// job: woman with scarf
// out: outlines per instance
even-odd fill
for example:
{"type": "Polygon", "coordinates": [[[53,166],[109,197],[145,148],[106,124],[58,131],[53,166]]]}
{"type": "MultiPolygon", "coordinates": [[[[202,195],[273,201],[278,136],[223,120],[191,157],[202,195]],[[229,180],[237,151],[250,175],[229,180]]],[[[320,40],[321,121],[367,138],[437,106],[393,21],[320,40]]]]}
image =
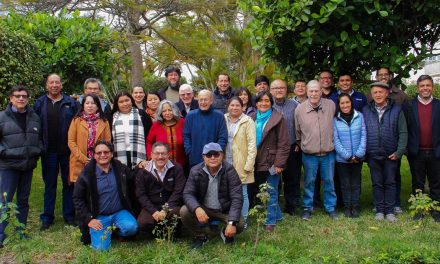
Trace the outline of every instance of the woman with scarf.
{"type": "Polygon", "coordinates": [[[344,213],[346,217],[355,218],[359,217],[360,211],[359,202],[361,191],[361,179],[362,161],[365,155],[366,149],[366,128],[364,119],[362,114],[353,108],[353,102],[351,96],[345,93],[341,93],[338,98],[336,115],[334,119],[334,143],[336,154],[336,169],[340,178],[341,186],[342,198],[344,206],[344,213]]]}
{"type": "Polygon", "coordinates": [[[93,156],[92,150],[95,143],[99,140],[103,140],[110,141],[111,139],[109,124],[104,116],[99,98],[93,94],[88,94],[83,97],[81,108],[76,117],[71,122],[68,133],[68,145],[71,150],[69,168],[70,166],[69,177],[70,182],[76,182],[77,178],[84,167],[90,160],[93,156]]]}
{"type": "Polygon", "coordinates": [[[256,135],[257,155],[255,163],[255,179],[254,194],[258,193],[259,185],[267,182],[270,186],[268,191],[270,196],[266,221],[265,225],[267,231],[271,232],[275,229],[276,221],[282,220],[282,215],[278,199],[278,190],[281,174],[285,168],[287,159],[290,151],[290,147],[287,126],[281,113],[273,109],[274,100],[270,92],[265,91],[258,94],[255,99],[257,109],[256,113],[251,114],[251,118],[255,120],[256,128],[256,135]]]}
{"type": "Polygon", "coordinates": [[[157,112],[160,101],[160,95],[156,92],[147,92],[146,97],[146,106],[145,110],[152,120],[152,121],[156,121],[157,119],[157,112]]]}
{"type": "Polygon", "coordinates": [[[140,162],[146,159],[146,139],[152,124],[151,120],[144,111],[137,109],[135,102],[130,93],[123,91],[116,94],[113,105],[113,114],[111,122],[110,121],[114,148],[114,157],[132,169],[140,162]]]}

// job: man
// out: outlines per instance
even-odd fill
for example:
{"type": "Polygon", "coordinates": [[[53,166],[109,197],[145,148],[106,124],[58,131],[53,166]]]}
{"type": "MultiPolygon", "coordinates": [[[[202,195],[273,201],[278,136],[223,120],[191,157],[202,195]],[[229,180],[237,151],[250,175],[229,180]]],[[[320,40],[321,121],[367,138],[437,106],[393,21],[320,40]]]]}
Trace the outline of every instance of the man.
{"type": "Polygon", "coordinates": [[[129,198],[132,178],[131,170],[119,161],[113,158],[113,146],[109,141],[100,140],[95,143],[93,150],[93,158],[84,168],[77,180],[73,196],[76,208],[79,212],[81,221],[80,225],[82,234],[81,240],[85,244],[91,243],[92,248],[96,250],[109,250],[112,236],[110,228],[114,225],[117,229],[116,234],[122,237],[134,236],[137,232],[138,226],[135,218],[133,215],[132,204],[129,198]]]}
{"type": "Polygon", "coordinates": [[[193,88],[188,84],[182,84],[179,89],[179,97],[180,99],[176,104],[179,109],[184,119],[186,116],[191,110],[198,109],[198,105],[197,101],[194,97],[194,95],[193,88]]]}
{"type": "Polygon", "coordinates": [[[219,232],[225,243],[233,243],[235,235],[243,230],[244,222],[241,212],[243,200],[241,188],[241,182],[237,173],[231,164],[223,160],[223,149],[219,144],[211,142],[205,145],[203,149],[203,162],[192,168],[183,193],[183,197],[185,204],[181,209],[180,212],[184,226],[190,229],[195,236],[195,240],[192,246],[193,250],[202,246],[208,241],[207,233],[204,229],[210,221],[220,221],[227,226],[219,232]]]}
{"type": "MultiPolygon", "coordinates": [[[[18,214],[16,219],[22,224],[26,226],[29,209],[29,201],[33,171],[37,164],[38,159],[43,150],[43,145],[41,141],[41,124],[40,119],[28,105],[29,97],[29,93],[26,87],[22,86],[14,86],[9,93],[9,99],[10,101],[5,110],[0,112],[0,187],[1,201],[3,205],[12,201],[16,191],[17,193],[16,201],[18,214]]],[[[6,236],[4,232],[8,221],[3,221],[0,225],[0,248],[3,247],[3,242],[6,236]]],[[[3,209],[0,214],[4,213],[3,209]]],[[[21,229],[16,231],[22,232],[21,229]]]]}
{"type": "Polygon", "coordinates": [[[182,196],[183,189],[185,185],[186,179],[181,166],[169,160],[169,145],[162,142],[155,142],[152,147],[151,156],[151,160],[148,164],[145,169],[139,170],[136,176],[136,197],[141,207],[141,212],[137,219],[138,225],[141,232],[151,234],[158,222],[167,218],[171,219],[174,215],[179,216],[180,209],[183,203],[182,196]],[[167,212],[162,209],[165,203],[168,205],[169,211],[167,212]]]}
{"type": "Polygon", "coordinates": [[[302,160],[304,168],[304,211],[301,219],[309,220],[313,210],[313,202],[316,176],[319,168],[324,187],[324,206],[326,211],[333,220],[339,219],[335,211],[336,201],[333,178],[334,174],[335,158],[333,140],[333,119],[335,112],[335,104],[331,101],[322,97],[322,91],[319,82],[314,79],[307,84],[307,93],[308,99],[303,103],[297,106],[295,114],[296,140],[302,151],[302,160]]]}
{"type": "Polygon", "coordinates": [[[296,208],[300,206],[300,190],[301,168],[301,157],[295,136],[295,126],[294,113],[297,105],[294,101],[287,98],[287,85],[285,81],[277,79],[270,84],[270,91],[275,100],[273,108],[282,114],[287,125],[290,145],[290,153],[286,165],[286,169],[282,172],[282,177],[284,184],[285,212],[293,216],[296,208]]]}
{"type": "Polygon", "coordinates": [[[353,83],[352,76],[350,73],[346,72],[342,72],[339,74],[338,81],[338,86],[339,90],[331,96],[331,98],[337,105],[339,94],[344,93],[348,94],[352,98],[353,104],[353,108],[359,112],[362,112],[364,106],[367,104],[367,100],[365,95],[353,89],[353,83]]]}
{"type": "MultiPolygon", "coordinates": [[[[376,71],[376,75],[375,77],[377,81],[385,83],[391,88],[389,91],[389,96],[394,102],[398,104],[403,105],[408,101],[408,96],[400,89],[394,84],[393,83],[393,74],[388,67],[379,67],[376,71]]],[[[372,100],[373,100],[370,92],[367,96],[367,100],[369,104],[372,100]]]]}
{"type": "Polygon", "coordinates": [[[69,163],[70,151],[67,144],[67,137],[68,131],[71,121],[77,112],[77,104],[71,97],[62,94],[62,84],[60,76],[56,74],[50,74],[47,79],[46,86],[47,94],[42,96],[35,101],[34,110],[40,117],[42,125],[43,141],[46,151],[41,160],[42,166],[42,174],[45,185],[44,198],[44,211],[40,216],[40,220],[42,221],[41,230],[47,230],[53,223],[56,197],[57,181],[59,171],[61,170],[61,176],[63,184],[63,194],[62,209],[64,221],[69,225],[74,225],[75,210],[72,199],[73,185],[69,181],[69,163]]]}
{"type": "Polygon", "coordinates": [[[219,143],[223,150],[225,150],[228,139],[228,134],[225,119],[223,114],[212,107],[213,101],[213,97],[211,92],[207,90],[201,90],[198,99],[199,108],[188,113],[185,120],[185,124],[183,133],[185,153],[188,155],[190,167],[194,166],[202,161],[202,151],[204,145],[210,142],[214,142],[219,143]]]}
{"type": "Polygon", "coordinates": [[[295,82],[294,87],[294,93],[295,95],[293,99],[298,105],[306,100],[307,100],[306,87],[306,81],[304,80],[299,80],[295,82]]]}
{"type": "MultiPolygon", "coordinates": [[[[425,187],[425,178],[428,177],[429,189],[429,194],[432,200],[440,202],[440,101],[432,96],[434,87],[432,77],[428,75],[421,75],[417,81],[417,88],[418,94],[417,98],[410,100],[405,107],[405,115],[407,119],[408,131],[408,157],[412,178],[412,190],[414,194],[418,189],[424,191],[425,187]]],[[[436,222],[440,222],[440,211],[434,211],[430,213],[436,222]]],[[[421,218],[416,216],[415,219],[421,218]]]]}
{"type": "Polygon", "coordinates": [[[160,96],[160,100],[168,99],[174,103],[177,103],[179,100],[179,89],[180,85],[181,71],[178,67],[174,66],[169,66],[169,67],[165,69],[165,76],[167,80],[169,86],[159,89],[158,92],[160,96]]]}
{"type": "Polygon", "coordinates": [[[233,89],[230,85],[230,77],[228,74],[224,73],[220,73],[218,76],[217,81],[217,85],[213,93],[213,100],[214,98],[213,106],[214,108],[219,110],[224,113],[227,111],[226,106],[228,101],[233,95],[233,89]]]}
{"type": "Polygon", "coordinates": [[[255,93],[257,94],[263,91],[267,91],[269,87],[270,82],[267,76],[263,75],[259,75],[261,76],[257,76],[254,81],[255,93]]]}
{"type": "Polygon", "coordinates": [[[367,161],[370,168],[370,172],[372,179],[374,204],[376,209],[376,214],[375,219],[381,221],[385,219],[390,222],[398,221],[394,214],[394,207],[396,191],[396,181],[395,177],[398,166],[398,161],[404,153],[406,146],[408,137],[405,117],[400,106],[388,98],[389,92],[389,88],[387,84],[380,82],[371,83],[371,92],[373,100],[370,104],[365,106],[363,110],[367,131],[367,161]]]}
{"type": "MultiPolygon", "coordinates": [[[[78,98],[78,104],[82,104],[83,99],[84,95],[89,94],[93,94],[97,95],[100,100],[101,106],[102,109],[105,116],[109,121],[110,119],[112,114],[110,113],[112,112],[110,104],[102,98],[102,86],[100,80],[95,78],[89,78],[85,80],[84,85],[84,94],[78,98]]],[[[79,110],[82,106],[78,106],[79,110]]]]}
{"type": "Polygon", "coordinates": [[[333,75],[331,71],[327,69],[323,69],[319,74],[319,79],[318,79],[322,89],[322,97],[328,99],[330,99],[333,94],[336,93],[336,90],[333,85],[333,75]]]}

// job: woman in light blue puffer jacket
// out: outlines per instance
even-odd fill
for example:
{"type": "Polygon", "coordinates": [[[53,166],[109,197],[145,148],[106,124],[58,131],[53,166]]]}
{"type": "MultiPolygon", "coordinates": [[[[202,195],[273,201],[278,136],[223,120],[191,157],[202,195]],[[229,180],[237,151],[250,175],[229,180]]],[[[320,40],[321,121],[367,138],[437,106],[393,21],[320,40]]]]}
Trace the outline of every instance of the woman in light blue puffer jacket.
{"type": "Polygon", "coordinates": [[[360,211],[359,202],[361,190],[361,179],[362,161],[364,158],[366,150],[366,129],[363,114],[353,109],[352,99],[348,94],[342,93],[338,99],[336,115],[334,119],[334,143],[336,154],[336,169],[339,177],[340,177],[342,196],[345,210],[344,211],[345,216],[359,218],[360,211]]]}

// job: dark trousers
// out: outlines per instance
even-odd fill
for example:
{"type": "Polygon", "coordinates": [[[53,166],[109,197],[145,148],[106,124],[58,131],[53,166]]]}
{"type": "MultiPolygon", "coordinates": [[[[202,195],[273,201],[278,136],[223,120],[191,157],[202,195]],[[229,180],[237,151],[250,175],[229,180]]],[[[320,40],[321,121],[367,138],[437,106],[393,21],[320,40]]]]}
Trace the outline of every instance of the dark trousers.
{"type": "MultiPolygon", "coordinates": [[[[195,213],[189,211],[185,204],[184,206],[181,207],[180,214],[183,225],[187,228],[191,230],[192,234],[196,237],[201,237],[210,234],[209,224],[201,224],[197,219],[195,213]]],[[[228,215],[223,213],[219,210],[215,210],[207,208],[203,206],[201,207],[208,216],[210,221],[219,221],[227,225],[228,221],[228,215]]],[[[244,225],[244,220],[241,215],[239,222],[236,227],[236,234],[242,233],[244,225]]]]}
{"type": "Polygon", "coordinates": [[[301,174],[302,160],[302,156],[301,152],[294,152],[295,146],[296,145],[292,145],[291,147],[289,156],[286,165],[286,169],[282,172],[282,177],[284,188],[284,192],[285,206],[286,210],[290,210],[300,206],[301,202],[301,192],[300,188],[301,174]]]}
{"type": "Polygon", "coordinates": [[[390,214],[394,212],[394,208],[396,191],[396,183],[395,178],[398,162],[387,159],[381,160],[369,158],[368,163],[372,180],[373,190],[373,196],[374,204],[376,208],[378,213],[390,214]]]}
{"type": "MultiPolygon", "coordinates": [[[[2,204],[12,201],[14,196],[15,192],[17,192],[16,202],[18,211],[17,218],[20,223],[26,225],[28,216],[29,208],[29,196],[30,194],[33,170],[22,171],[14,170],[2,169],[0,172],[0,186],[1,200],[2,204]],[[6,193],[6,201],[3,194],[6,193]]],[[[4,231],[8,223],[4,220],[0,225],[0,242],[4,242],[5,237],[4,231]]],[[[3,210],[0,213],[2,215],[3,210]]]]}
{"type": "MultiPolygon", "coordinates": [[[[140,231],[143,232],[151,234],[155,227],[157,223],[157,222],[150,213],[143,209],[142,209],[137,219],[138,226],[140,231]]],[[[172,218],[174,214],[175,215],[179,217],[180,215],[180,207],[175,207],[177,208],[170,208],[170,210],[167,216],[168,219],[172,218]]],[[[179,228],[180,230],[180,225],[179,223],[175,230],[175,233],[179,228]]]]}
{"type": "Polygon", "coordinates": [[[362,162],[358,163],[348,163],[336,162],[336,169],[340,179],[342,196],[345,209],[346,208],[359,207],[359,201],[361,193],[361,178],[362,162]]]}
{"type": "Polygon", "coordinates": [[[435,157],[434,151],[420,151],[418,156],[409,156],[408,158],[411,172],[412,176],[412,190],[414,194],[416,189],[424,191],[425,183],[425,179],[427,176],[428,180],[431,200],[432,199],[440,202],[440,159],[435,157]]]}
{"type": "Polygon", "coordinates": [[[74,186],[73,184],[69,182],[69,155],[60,155],[56,153],[48,153],[41,158],[42,165],[42,174],[45,185],[44,198],[44,212],[40,215],[40,219],[42,222],[53,223],[56,198],[57,181],[59,172],[61,171],[61,178],[63,183],[62,196],[62,210],[64,221],[72,221],[75,217],[75,211],[72,197],[74,186]]]}
{"type": "Polygon", "coordinates": [[[395,202],[394,207],[401,207],[401,200],[400,196],[401,192],[401,175],[400,171],[401,163],[401,159],[400,159],[396,162],[398,162],[397,166],[396,175],[396,191],[395,202]]]}

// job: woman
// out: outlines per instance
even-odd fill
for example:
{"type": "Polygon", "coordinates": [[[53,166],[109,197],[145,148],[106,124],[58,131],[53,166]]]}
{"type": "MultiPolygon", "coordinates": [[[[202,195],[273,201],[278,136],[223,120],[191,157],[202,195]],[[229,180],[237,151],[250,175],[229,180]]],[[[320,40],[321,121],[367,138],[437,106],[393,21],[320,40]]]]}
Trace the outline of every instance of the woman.
{"type": "Polygon", "coordinates": [[[146,109],[146,103],[145,96],[146,96],[143,88],[139,86],[137,86],[132,89],[132,96],[135,102],[136,107],[143,110],[146,109]]]}
{"type": "Polygon", "coordinates": [[[270,195],[268,206],[268,212],[266,222],[266,230],[270,232],[274,230],[276,222],[282,219],[282,215],[278,200],[278,191],[280,176],[286,164],[287,159],[289,155],[290,149],[287,127],[282,115],[272,108],[274,100],[269,91],[257,93],[256,100],[257,111],[251,114],[251,118],[256,122],[256,135],[257,155],[255,163],[255,175],[256,189],[261,184],[267,182],[271,187],[268,191],[270,195]]]}
{"type": "Polygon", "coordinates": [[[249,116],[250,114],[255,112],[256,111],[252,103],[252,96],[249,90],[245,87],[241,87],[235,92],[235,96],[237,96],[241,99],[243,103],[243,107],[242,108],[244,113],[249,116]]]}
{"type": "Polygon", "coordinates": [[[336,154],[336,169],[339,176],[341,184],[342,198],[344,205],[344,213],[346,217],[359,217],[360,211],[359,202],[361,191],[361,181],[362,159],[364,158],[366,150],[366,129],[363,115],[354,109],[352,99],[347,93],[341,93],[338,98],[337,110],[334,120],[334,143],[336,154]]]}
{"type": "Polygon", "coordinates": [[[135,165],[146,158],[146,153],[145,140],[151,127],[152,123],[151,119],[147,117],[145,112],[136,108],[134,99],[128,92],[122,91],[117,93],[114,100],[113,109],[113,116],[111,122],[111,126],[114,148],[115,150],[114,157],[133,170],[135,165]]]}
{"type": "Polygon", "coordinates": [[[178,163],[183,167],[186,168],[188,161],[184,149],[183,137],[184,119],[182,118],[179,110],[175,104],[168,100],[163,100],[159,105],[157,115],[157,121],[153,123],[147,138],[147,155],[150,160],[151,156],[152,146],[155,142],[162,142],[166,143],[170,146],[169,155],[170,159],[178,163]]]}
{"type": "Polygon", "coordinates": [[[160,97],[158,93],[156,92],[147,92],[146,99],[146,108],[145,110],[152,120],[152,121],[156,121],[157,119],[157,112],[160,101],[160,97]]]}
{"type": "Polygon", "coordinates": [[[105,119],[99,98],[93,94],[86,94],[82,101],[81,109],[71,122],[68,133],[68,145],[71,152],[69,165],[70,169],[69,174],[69,178],[70,182],[75,182],[83,169],[93,156],[92,150],[95,143],[99,140],[104,140],[111,141],[111,135],[108,121],[105,119]]]}
{"type": "Polygon", "coordinates": [[[256,148],[256,134],[254,121],[248,116],[243,113],[243,102],[239,97],[235,96],[228,101],[227,107],[228,113],[225,114],[225,117],[228,130],[228,142],[226,150],[226,160],[233,165],[237,172],[242,183],[243,197],[243,202],[242,213],[245,223],[245,229],[247,226],[247,220],[249,208],[248,185],[254,182],[254,170],[255,158],[257,153],[256,148]]]}

